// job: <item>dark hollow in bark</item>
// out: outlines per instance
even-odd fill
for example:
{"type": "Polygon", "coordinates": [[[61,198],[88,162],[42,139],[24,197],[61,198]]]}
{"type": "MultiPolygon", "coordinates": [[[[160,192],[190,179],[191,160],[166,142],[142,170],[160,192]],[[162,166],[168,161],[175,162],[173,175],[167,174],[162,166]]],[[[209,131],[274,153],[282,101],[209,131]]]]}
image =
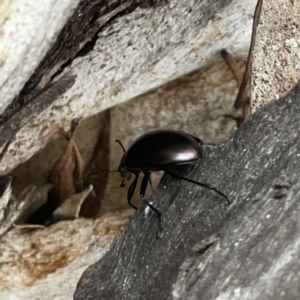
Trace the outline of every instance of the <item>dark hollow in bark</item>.
{"type": "Polygon", "coordinates": [[[157,216],[150,211],[146,216],[144,207],[137,212],[126,229],[117,236],[110,250],[103,259],[88,268],[83,275],[78,284],[74,299],[215,299],[219,296],[223,299],[300,299],[300,182],[299,178],[300,166],[300,144],[299,139],[300,117],[300,82],[296,87],[285,97],[262,108],[249,119],[224,146],[211,149],[205,146],[203,160],[193,167],[172,168],[173,172],[200,181],[209,183],[228,195],[232,203],[228,208],[224,199],[214,192],[189,183],[165,176],[150,201],[165,214],[165,229],[161,239],[156,238],[158,227],[157,216]]]}

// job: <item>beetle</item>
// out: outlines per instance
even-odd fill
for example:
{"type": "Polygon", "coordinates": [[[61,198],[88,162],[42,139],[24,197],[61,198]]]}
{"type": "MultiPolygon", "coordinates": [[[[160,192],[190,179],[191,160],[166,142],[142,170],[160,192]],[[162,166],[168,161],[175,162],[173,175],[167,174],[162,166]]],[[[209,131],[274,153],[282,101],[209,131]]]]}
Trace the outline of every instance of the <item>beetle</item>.
{"type": "Polygon", "coordinates": [[[134,141],[130,148],[126,151],[120,140],[116,140],[122,148],[124,153],[119,166],[118,171],[123,178],[121,183],[121,187],[125,187],[125,181],[130,179],[132,173],[135,177],[128,190],[127,197],[128,202],[134,209],[138,209],[131,202],[138,180],[140,173],[144,173],[144,177],[141,183],[140,190],[140,195],[144,202],[158,215],[160,230],[162,229],[163,225],[162,213],[144,198],[144,196],[149,182],[151,185],[151,172],[158,171],[163,171],[169,175],[201,186],[213,190],[225,198],[228,204],[231,204],[227,196],[209,184],[199,182],[180,176],[168,170],[169,167],[181,165],[197,163],[202,157],[202,147],[203,143],[200,139],[182,131],[168,130],[155,130],[143,135],[134,141]]]}

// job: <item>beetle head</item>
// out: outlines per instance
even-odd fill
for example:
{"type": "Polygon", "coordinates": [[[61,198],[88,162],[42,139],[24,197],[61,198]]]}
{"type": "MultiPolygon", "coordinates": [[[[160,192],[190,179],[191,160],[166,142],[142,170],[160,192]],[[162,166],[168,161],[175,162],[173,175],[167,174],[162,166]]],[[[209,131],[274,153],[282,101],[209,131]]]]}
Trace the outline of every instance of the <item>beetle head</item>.
{"type": "Polygon", "coordinates": [[[124,154],[123,155],[119,166],[118,171],[123,179],[121,183],[121,187],[123,187],[125,186],[125,182],[126,180],[130,180],[131,174],[132,173],[128,171],[125,166],[125,161],[126,151],[123,145],[120,140],[116,139],[115,142],[116,142],[120,145],[122,149],[124,154]]]}
{"type": "Polygon", "coordinates": [[[130,173],[126,168],[124,163],[125,159],[125,153],[122,158],[119,166],[118,171],[123,179],[121,185],[121,187],[124,187],[125,186],[125,182],[126,180],[130,180],[131,175],[131,171],[130,173]]]}

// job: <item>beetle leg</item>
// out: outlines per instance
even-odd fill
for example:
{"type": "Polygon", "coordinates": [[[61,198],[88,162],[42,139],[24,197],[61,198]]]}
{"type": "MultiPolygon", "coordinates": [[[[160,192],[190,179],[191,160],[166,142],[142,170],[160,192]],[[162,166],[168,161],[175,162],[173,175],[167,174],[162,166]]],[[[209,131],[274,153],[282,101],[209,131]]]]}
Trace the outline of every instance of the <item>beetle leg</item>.
{"type": "Polygon", "coordinates": [[[206,188],[209,189],[213,190],[217,193],[222,196],[226,199],[228,205],[232,204],[231,203],[226,195],[221,192],[214,187],[206,183],[204,183],[198,182],[188,178],[183,177],[174,173],[169,171],[170,170],[164,170],[167,174],[173,177],[187,181],[195,184],[206,188]]]}
{"type": "Polygon", "coordinates": [[[138,173],[135,174],[135,178],[134,180],[130,186],[128,190],[127,196],[128,204],[132,206],[133,208],[137,210],[137,207],[131,203],[132,198],[138,181],[139,175],[138,173]]]}
{"type": "Polygon", "coordinates": [[[151,187],[152,185],[150,177],[151,173],[150,172],[146,172],[143,174],[145,174],[141,184],[140,195],[143,200],[150,208],[151,209],[156,213],[159,219],[159,230],[162,230],[163,228],[163,220],[162,213],[156,208],[146,200],[144,198],[148,183],[149,182],[151,183],[151,187]]]}
{"type": "Polygon", "coordinates": [[[123,179],[120,185],[120,187],[124,187],[125,185],[125,179],[123,179]]]}
{"type": "Polygon", "coordinates": [[[148,180],[151,188],[152,194],[154,191],[151,177],[151,173],[149,176],[149,179],[148,180]]]}
{"type": "Polygon", "coordinates": [[[141,184],[140,191],[140,195],[142,199],[144,198],[146,191],[149,179],[150,179],[150,172],[145,172],[144,175],[144,177],[141,184]]]}
{"type": "Polygon", "coordinates": [[[161,231],[163,228],[163,216],[161,212],[146,200],[143,200],[157,215],[159,219],[159,230],[161,231]]]}

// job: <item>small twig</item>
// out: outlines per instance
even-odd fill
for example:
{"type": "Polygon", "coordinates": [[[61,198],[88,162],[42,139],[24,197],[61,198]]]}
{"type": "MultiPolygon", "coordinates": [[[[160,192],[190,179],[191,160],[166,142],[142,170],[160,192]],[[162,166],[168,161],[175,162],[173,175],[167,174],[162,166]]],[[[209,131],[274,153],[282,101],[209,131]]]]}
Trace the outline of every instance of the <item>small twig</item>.
{"type": "Polygon", "coordinates": [[[47,228],[43,225],[35,224],[15,224],[14,222],[13,226],[14,228],[25,229],[35,229],[37,228],[43,229],[47,228]]]}
{"type": "MultiPolygon", "coordinates": [[[[242,81],[243,77],[243,73],[240,69],[238,65],[231,55],[226,49],[222,49],[220,53],[222,57],[227,64],[231,70],[236,80],[238,88],[242,87],[241,86],[242,81]]],[[[242,108],[242,117],[237,118],[233,116],[227,115],[223,115],[226,117],[230,116],[230,118],[235,119],[237,122],[238,126],[249,118],[250,112],[250,100],[246,89],[244,89],[242,97],[243,101],[242,108]]]]}
{"type": "Polygon", "coordinates": [[[234,106],[237,109],[243,107],[244,103],[248,100],[244,98],[244,93],[248,80],[249,80],[250,72],[252,64],[252,53],[254,48],[256,35],[256,32],[259,21],[263,0],[258,0],[258,2],[255,10],[253,22],[252,31],[251,41],[249,49],[247,63],[246,62],[246,67],[243,79],[241,84],[235,101],[234,106]]]}
{"type": "MultiPolygon", "coordinates": [[[[243,79],[243,75],[244,75],[240,68],[232,56],[226,49],[222,49],[220,53],[222,57],[227,64],[231,70],[234,76],[237,83],[238,87],[240,87],[243,79]]],[[[246,94],[246,91],[245,92],[246,94]]]]}
{"type": "Polygon", "coordinates": [[[63,137],[67,140],[69,141],[70,139],[69,135],[65,132],[65,130],[58,125],[55,126],[55,127],[51,129],[49,133],[48,133],[43,137],[42,141],[44,144],[48,143],[51,138],[56,134],[58,134],[63,137]]]}

